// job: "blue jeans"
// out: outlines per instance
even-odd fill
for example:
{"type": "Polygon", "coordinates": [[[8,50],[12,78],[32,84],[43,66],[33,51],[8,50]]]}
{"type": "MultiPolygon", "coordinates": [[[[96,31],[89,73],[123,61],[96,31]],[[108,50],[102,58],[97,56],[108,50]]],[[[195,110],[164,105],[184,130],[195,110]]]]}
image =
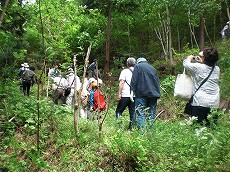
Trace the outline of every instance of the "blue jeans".
{"type": "Polygon", "coordinates": [[[120,117],[127,106],[129,110],[130,118],[129,127],[127,128],[131,129],[132,124],[135,122],[134,113],[135,109],[134,102],[131,101],[129,97],[122,97],[120,101],[118,103],[116,110],[116,117],[119,118],[119,115],[120,117]]]}
{"type": "Polygon", "coordinates": [[[137,97],[135,99],[135,111],[137,127],[140,129],[142,129],[143,134],[145,133],[146,129],[146,123],[148,123],[149,127],[152,128],[153,128],[153,124],[156,114],[156,112],[157,98],[138,97],[137,97]]]}

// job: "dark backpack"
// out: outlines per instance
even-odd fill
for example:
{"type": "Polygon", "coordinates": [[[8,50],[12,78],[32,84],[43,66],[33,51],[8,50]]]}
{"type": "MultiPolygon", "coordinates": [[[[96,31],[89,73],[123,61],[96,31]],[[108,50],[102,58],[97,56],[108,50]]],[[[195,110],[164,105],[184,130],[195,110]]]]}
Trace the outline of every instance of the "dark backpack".
{"type": "Polygon", "coordinates": [[[230,28],[224,30],[224,35],[229,36],[229,29],[230,28]]]}
{"type": "Polygon", "coordinates": [[[97,90],[94,92],[94,104],[93,109],[96,110],[99,108],[100,111],[102,111],[106,109],[106,104],[104,96],[101,91],[97,90]]]}
{"type": "Polygon", "coordinates": [[[31,82],[34,75],[34,72],[30,70],[25,70],[22,75],[23,82],[24,81],[31,82]]]}
{"type": "Polygon", "coordinates": [[[64,93],[66,97],[71,93],[71,87],[67,87],[66,89],[65,87],[64,93]]]}

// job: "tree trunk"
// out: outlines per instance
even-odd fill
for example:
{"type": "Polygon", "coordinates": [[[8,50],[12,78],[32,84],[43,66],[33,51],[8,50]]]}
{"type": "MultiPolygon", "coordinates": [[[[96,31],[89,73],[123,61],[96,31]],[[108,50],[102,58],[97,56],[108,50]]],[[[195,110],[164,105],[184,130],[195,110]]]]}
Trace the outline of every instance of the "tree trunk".
{"type": "Polygon", "coordinates": [[[86,72],[89,60],[90,53],[91,51],[92,44],[91,42],[88,48],[87,53],[85,60],[84,69],[84,70],[82,82],[82,84],[79,91],[78,91],[75,89],[79,86],[77,86],[77,76],[76,59],[76,55],[74,55],[73,64],[74,62],[74,77],[75,75],[74,80],[75,80],[74,85],[74,127],[76,135],[78,134],[78,122],[80,111],[81,105],[82,107],[81,97],[83,86],[86,74],[86,72]]]}
{"type": "Polygon", "coordinates": [[[190,34],[191,46],[192,50],[194,47],[193,40],[194,38],[194,41],[197,47],[199,48],[199,46],[196,39],[196,35],[194,33],[194,27],[191,22],[190,18],[191,12],[190,8],[188,12],[189,24],[190,34]]]}
{"type": "Polygon", "coordinates": [[[104,76],[108,77],[109,75],[109,71],[110,55],[110,41],[111,37],[110,39],[111,31],[111,7],[112,9],[111,1],[109,0],[108,5],[108,19],[107,34],[106,49],[106,59],[104,69],[104,76]]]}
{"type": "Polygon", "coordinates": [[[189,23],[190,35],[190,42],[192,50],[194,47],[193,43],[193,39],[192,28],[191,23],[189,23]]]}
{"type": "MultiPolygon", "coordinates": [[[[78,110],[79,108],[78,99],[77,99],[79,95],[78,94],[76,90],[77,89],[74,89],[74,125],[75,133],[77,136],[78,130],[78,119],[79,115],[78,110]]],[[[77,77],[77,73],[76,69],[77,71],[76,64],[76,55],[74,55],[73,63],[74,65],[74,73],[75,79],[74,77],[75,81],[74,88],[76,88],[77,88],[77,82],[76,82],[77,80],[76,75],[77,77]]]]}
{"type": "Polygon", "coordinates": [[[168,6],[166,7],[167,13],[167,26],[168,30],[167,28],[168,32],[168,52],[170,60],[170,65],[172,66],[173,65],[173,61],[172,48],[172,38],[171,27],[171,23],[170,19],[171,21],[170,16],[168,6]]]}
{"type": "Polygon", "coordinates": [[[167,53],[165,49],[165,46],[163,41],[161,32],[159,28],[158,28],[154,30],[156,31],[155,32],[161,44],[164,55],[165,60],[167,61],[167,53]]]}
{"type": "Polygon", "coordinates": [[[204,23],[204,30],[208,39],[211,46],[213,47],[213,44],[209,35],[206,25],[204,23]]]}
{"type": "Polygon", "coordinates": [[[227,1],[229,0],[224,1],[226,2],[227,12],[228,19],[230,22],[230,13],[228,3],[227,1]]]}
{"type": "Polygon", "coordinates": [[[203,14],[201,14],[200,19],[200,43],[199,44],[200,50],[203,50],[204,48],[204,40],[205,42],[204,33],[204,19],[203,14]]]}
{"type": "Polygon", "coordinates": [[[3,20],[5,12],[6,12],[9,1],[10,0],[6,0],[5,3],[5,4],[1,13],[0,18],[0,27],[1,27],[3,20]]]}
{"type": "Polygon", "coordinates": [[[180,38],[180,34],[178,26],[177,28],[177,32],[178,46],[178,51],[181,52],[181,47],[180,38]]]}
{"type": "MultiPolygon", "coordinates": [[[[216,32],[214,32],[213,33],[213,41],[215,45],[216,39],[216,32]]],[[[213,24],[214,30],[215,31],[216,29],[216,18],[215,16],[213,24]]]]}

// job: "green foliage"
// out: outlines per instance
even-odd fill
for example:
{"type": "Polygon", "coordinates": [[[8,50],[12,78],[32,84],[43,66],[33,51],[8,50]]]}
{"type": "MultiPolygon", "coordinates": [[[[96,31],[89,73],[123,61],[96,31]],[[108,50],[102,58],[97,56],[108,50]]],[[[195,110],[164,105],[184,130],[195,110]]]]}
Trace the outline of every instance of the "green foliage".
{"type": "Polygon", "coordinates": [[[218,43],[218,44],[219,60],[217,65],[220,67],[221,72],[220,83],[221,93],[221,97],[229,100],[230,98],[230,89],[228,81],[230,77],[230,72],[229,74],[230,68],[230,64],[229,60],[230,52],[229,48],[230,40],[226,40],[228,41],[218,43]]]}
{"type": "MultiPolygon", "coordinates": [[[[37,101],[37,85],[32,86],[31,97],[25,97],[19,89],[19,82],[15,80],[18,65],[26,60],[42,69],[44,57],[43,48],[49,65],[61,62],[64,70],[70,65],[72,54],[78,54],[78,74],[81,75],[83,60],[90,42],[93,42],[90,58],[99,59],[100,65],[104,63],[107,28],[107,9],[108,1],[99,1],[103,5],[92,9],[80,6],[79,1],[64,1],[52,0],[41,3],[41,11],[44,27],[44,47],[42,47],[42,28],[37,4],[25,5],[21,10],[15,0],[9,7],[9,13],[5,17],[6,22],[0,32],[0,48],[1,72],[3,78],[0,82],[0,140],[0,171],[147,171],[230,171],[230,151],[229,130],[230,125],[229,112],[213,111],[209,118],[212,124],[211,128],[191,125],[194,119],[184,115],[183,111],[185,102],[173,99],[173,90],[176,76],[168,75],[174,69],[176,74],[183,71],[182,61],[188,54],[197,54],[199,50],[189,48],[190,36],[188,25],[189,20],[195,28],[195,36],[201,12],[205,15],[209,35],[214,35],[219,32],[220,28],[213,28],[213,18],[217,18],[216,11],[220,10],[222,1],[211,0],[204,3],[197,1],[143,1],[117,0],[113,1],[112,12],[111,49],[112,67],[110,71],[114,78],[105,82],[106,87],[102,88],[109,105],[108,115],[102,130],[102,140],[99,144],[98,133],[98,122],[79,118],[79,133],[74,132],[74,119],[73,110],[65,106],[55,106],[50,99],[42,96],[37,101]],[[129,115],[127,110],[123,113],[122,124],[118,125],[118,121],[115,117],[115,111],[117,102],[116,97],[118,82],[116,83],[125,56],[141,56],[147,56],[148,60],[154,64],[160,75],[162,95],[158,102],[157,111],[165,110],[156,122],[153,130],[149,130],[145,135],[141,136],[138,130],[128,131],[129,115]],[[161,27],[166,20],[166,6],[169,10],[171,19],[174,59],[174,66],[169,65],[169,61],[162,60],[160,44],[155,34],[155,29],[161,27]],[[180,32],[181,52],[175,48],[177,44],[177,28],[180,32]],[[37,143],[38,125],[40,128],[39,132],[40,152],[37,151],[37,143]],[[23,21],[14,25],[21,17],[27,21],[22,25],[23,21]],[[219,116],[218,125],[215,124],[214,116],[219,116]],[[24,16],[17,16],[20,12],[24,16]],[[6,31],[7,26],[11,27],[6,31]],[[18,26],[23,26],[23,30],[18,26]]],[[[229,41],[216,43],[220,56],[219,64],[221,71],[221,97],[229,99],[229,41]]]]}
{"type": "Polygon", "coordinates": [[[162,89],[161,93],[162,97],[170,97],[174,96],[172,95],[174,91],[174,87],[176,78],[175,76],[170,75],[162,81],[161,82],[161,91],[162,89]]]}
{"type": "MultiPolygon", "coordinates": [[[[220,111],[213,111],[209,118],[213,127],[209,128],[191,125],[194,118],[186,118],[186,120],[163,121],[158,119],[155,123],[153,130],[148,130],[145,135],[140,135],[139,131],[134,130],[130,132],[127,129],[129,118],[128,111],[123,112],[123,124],[119,125],[114,113],[115,109],[115,105],[111,105],[102,133],[103,138],[100,144],[98,141],[98,125],[96,121],[79,118],[79,133],[75,135],[73,124],[73,110],[65,106],[54,106],[51,100],[42,98],[39,102],[40,106],[40,144],[41,152],[37,152],[36,138],[37,134],[36,125],[38,121],[36,113],[37,102],[35,98],[36,92],[36,87],[33,87],[31,97],[24,97],[17,87],[15,82],[7,82],[1,84],[3,89],[0,95],[3,100],[1,104],[1,144],[0,163],[1,169],[5,169],[11,171],[50,171],[48,170],[61,171],[162,171],[228,171],[230,162],[229,148],[230,148],[229,134],[228,130],[230,125],[229,113],[224,113],[220,111]],[[219,116],[218,125],[214,124],[212,116],[219,116]],[[12,90],[10,93],[5,90],[12,90]],[[9,119],[15,116],[14,120],[9,119]]],[[[175,77],[169,76],[162,83],[161,87],[168,90],[172,90],[175,77]]],[[[161,99],[160,105],[179,106],[174,104],[168,91],[161,99]]]]}

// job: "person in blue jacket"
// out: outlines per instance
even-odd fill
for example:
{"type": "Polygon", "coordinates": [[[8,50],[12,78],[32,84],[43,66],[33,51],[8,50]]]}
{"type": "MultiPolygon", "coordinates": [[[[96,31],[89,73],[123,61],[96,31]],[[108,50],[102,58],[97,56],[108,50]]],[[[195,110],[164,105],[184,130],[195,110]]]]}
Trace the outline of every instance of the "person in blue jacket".
{"type": "Polygon", "coordinates": [[[137,59],[137,64],[135,65],[131,81],[131,89],[133,92],[135,96],[135,109],[136,123],[139,129],[143,129],[142,130],[143,135],[146,131],[146,126],[148,121],[148,127],[153,128],[153,124],[156,114],[157,99],[160,98],[160,83],[157,71],[156,70],[153,66],[149,64],[145,58],[142,57],[137,59]]]}

